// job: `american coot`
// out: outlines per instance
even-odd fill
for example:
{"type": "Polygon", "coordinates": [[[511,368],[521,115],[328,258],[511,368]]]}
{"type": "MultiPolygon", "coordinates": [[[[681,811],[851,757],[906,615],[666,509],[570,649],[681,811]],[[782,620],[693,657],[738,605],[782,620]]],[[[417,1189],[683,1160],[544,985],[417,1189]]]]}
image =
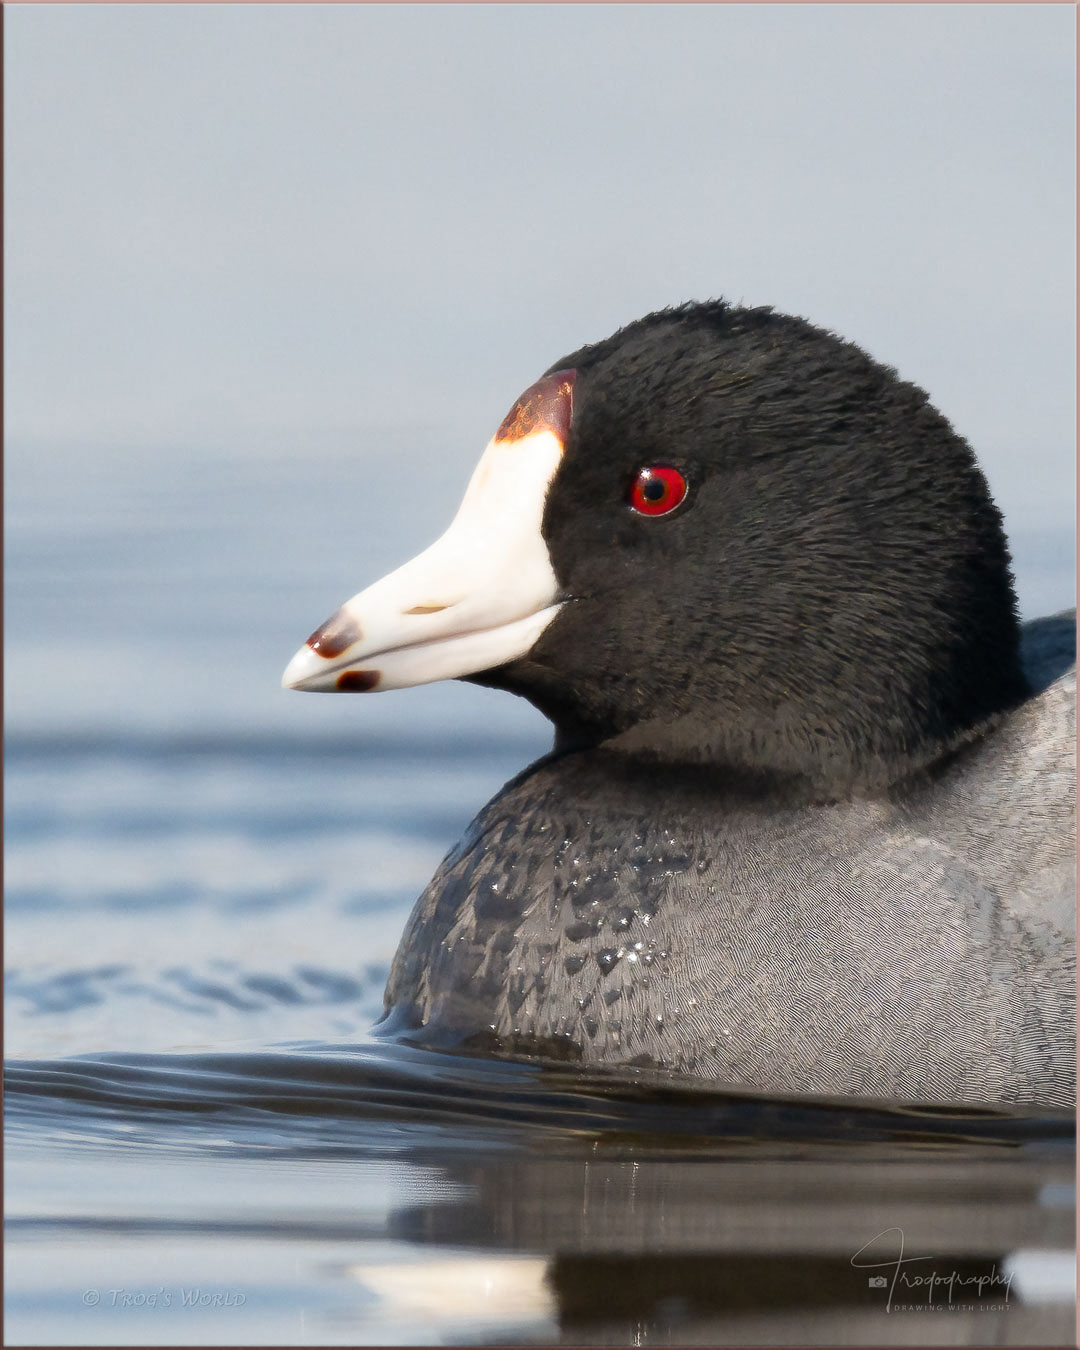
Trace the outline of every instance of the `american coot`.
{"type": "Polygon", "coordinates": [[[352,599],[300,648],[283,679],[293,689],[369,691],[456,677],[522,694],[555,723],[555,750],[514,779],[482,811],[416,903],[385,992],[388,1024],[420,1042],[670,1069],[755,1088],[942,1101],[1070,1103],[1074,1084],[1074,631],[1069,615],[1019,626],[1002,523],[970,448],[920,391],[853,345],[798,318],[713,301],[654,313],[559,361],[517,401],[484,453],[452,526],[429,550],[352,599]]]}

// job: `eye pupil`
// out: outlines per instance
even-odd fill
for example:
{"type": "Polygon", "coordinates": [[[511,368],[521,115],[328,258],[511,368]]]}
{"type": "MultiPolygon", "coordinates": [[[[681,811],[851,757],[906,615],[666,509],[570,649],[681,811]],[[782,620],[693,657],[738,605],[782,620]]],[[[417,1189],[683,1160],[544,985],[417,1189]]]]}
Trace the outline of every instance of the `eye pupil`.
{"type": "Polygon", "coordinates": [[[687,481],[681,471],[671,466],[658,465],[641,468],[631,486],[629,493],[629,503],[635,512],[642,515],[655,516],[668,514],[681,504],[687,494],[688,488],[687,481]]]}

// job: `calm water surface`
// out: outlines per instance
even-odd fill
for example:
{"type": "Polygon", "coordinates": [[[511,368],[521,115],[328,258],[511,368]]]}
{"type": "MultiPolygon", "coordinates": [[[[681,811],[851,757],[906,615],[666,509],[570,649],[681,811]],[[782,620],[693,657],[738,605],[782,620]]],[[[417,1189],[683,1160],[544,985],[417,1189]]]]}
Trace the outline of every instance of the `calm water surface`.
{"type": "MultiPolygon", "coordinates": [[[[514,699],[457,685],[361,699],[319,699],[279,692],[280,669],[304,636],[352,592],[429,541],[451,515],[470,457],[431,465],[419,430],[370,463],[322,444],[224,454],[9,447],[7,478],[7,1343],[12,1344],[694,1344],[1073,1344],[1072,1119],[770,1100],[707,1086],[433,1055],[370,1037],[387,968],[410,904],[477,808],[513,773],[548,747],[546,723],[514,699]]],[[[1029,535],[1014,541],[1026,614],[1069,605],[1070,540],[1029,535]]]]}

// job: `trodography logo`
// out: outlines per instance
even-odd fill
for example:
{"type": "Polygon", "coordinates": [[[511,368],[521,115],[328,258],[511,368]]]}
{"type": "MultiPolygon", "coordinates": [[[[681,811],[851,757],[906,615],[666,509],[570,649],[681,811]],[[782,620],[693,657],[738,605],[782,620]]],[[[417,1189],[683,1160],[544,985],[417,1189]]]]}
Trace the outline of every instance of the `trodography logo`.
{"type": "Polygon", "coordinates": [[[906,1255],[904,1233],[900,1227],[891,1227],[876,1235],[850,1258],[853,1268],[867,1271],[867,1287],[887,1291],[883,1310],[890,1312],[913,1310],[961,1311],[1001,1309],[1007,1306],[1013,1276],[1000,1271],[995,1263],[985,1264],[965,1262],[962,1270],[934,1255],[906,1255]]]}

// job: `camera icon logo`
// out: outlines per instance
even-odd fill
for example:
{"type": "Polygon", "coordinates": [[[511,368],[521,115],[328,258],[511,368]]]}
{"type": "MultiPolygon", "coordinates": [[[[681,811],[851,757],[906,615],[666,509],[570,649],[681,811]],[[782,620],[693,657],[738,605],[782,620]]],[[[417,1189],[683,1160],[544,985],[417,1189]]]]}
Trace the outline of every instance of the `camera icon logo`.
{"type": "Polygon", "coordinates": [[[868,1277],[868,1286],[871,1288],[885,1288],[888,1284],[887,1278],[883,1276],[868,1277]]]}

